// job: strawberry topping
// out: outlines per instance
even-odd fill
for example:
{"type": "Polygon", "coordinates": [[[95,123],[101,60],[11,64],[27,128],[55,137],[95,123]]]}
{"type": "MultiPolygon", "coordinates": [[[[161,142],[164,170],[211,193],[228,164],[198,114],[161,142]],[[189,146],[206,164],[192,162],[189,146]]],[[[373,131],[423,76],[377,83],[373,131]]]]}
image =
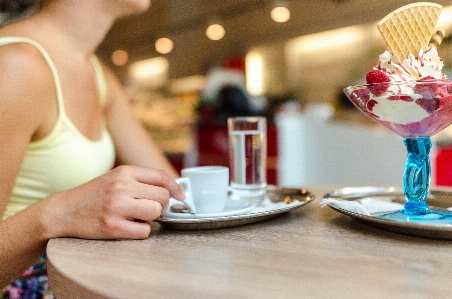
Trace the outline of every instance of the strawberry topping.
{"type": "Polygon", "coordinates": [[[439,99],[426,99],[422,98],[415,101],[415,102],[427,112],[430,114],[434,112],[435,110],[439,109],[440,103],[439,99]]]}
{"type": "Polygon", "coordinates": [[[387,99],[391,101],[395,101],[399,100],[407,102],[412,102],[414,100],[411,96],[405,95],[392,95],[387,98],[387,99]]]}
{"type": "Polygon", "coordinates": [[[437,88],[438,86],[436,82],[428,83],[430,81],[435,81],[436,79],[430,76],[428,76],[419,80],[420,83],[415,85],[414,90],[415,92],[423,96],[423,98],[429,99],[434,98],[437,96],[437,88]]]}
{"type": "Polygon", "coordinates": [[[362,107],[366,107],[366,105],[370,98],[369,93],[367,89],[358,89],[354,91],[353,92],[351,95],[352,100],[360,106],[362,107]]]}
{"type": "Polygon", "coordinates": [[[377,101],[373,100],[371,100],[367,103],[367,107],[366,107],[369,112],[373,112],[372,111],[374,107],[377,103],[377,101]]]}

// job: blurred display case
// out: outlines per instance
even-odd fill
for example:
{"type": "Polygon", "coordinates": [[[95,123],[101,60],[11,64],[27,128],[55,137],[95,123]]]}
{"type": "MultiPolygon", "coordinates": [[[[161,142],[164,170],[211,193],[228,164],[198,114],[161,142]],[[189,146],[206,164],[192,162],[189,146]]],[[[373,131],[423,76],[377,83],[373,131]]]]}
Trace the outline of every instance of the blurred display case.
{"type": "Polygon", "coordinates": [[[173,164],[179,172],[183,167],[186,153],[190,151],[193,145],[194,135],[193,128],[196,121],[196,116],[195,107],[199,97],[195,94],[189,94],[172,97],[161,97],[144,92],[136,95],[132,103],[132,108],[135,115],[142,123],[153,139],[163,151],[172,164],[173,164]]]}

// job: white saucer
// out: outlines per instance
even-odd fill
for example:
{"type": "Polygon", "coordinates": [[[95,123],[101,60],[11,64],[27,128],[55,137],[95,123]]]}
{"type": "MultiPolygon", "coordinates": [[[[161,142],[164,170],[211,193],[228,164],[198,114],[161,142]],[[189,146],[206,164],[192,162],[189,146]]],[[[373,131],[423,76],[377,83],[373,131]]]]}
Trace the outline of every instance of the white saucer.
{"type": "Polygon", "coordinates": [[[222,217],[239,215],[244,214],[254,209],[255,205],[247,200],[235,199],[228,199],[228,200],[224,209],[223,212],[202,214],[178,213],[171,212],[170,208],[174,204],[178,204],[182,203],[173,199],[170,199],[170,204],[167,212],[163,214],[163,217],[177,219],[189,219],[212,218],[217,218],[222,217]]]}
{"type": "MultiPolygon", "coordinates": [[[[201,218],[195,215],[186,214],[173,213],[169,212],[154,220],[166,228],[180,230],[207,230],[234,227],[258,222],[274,218],[288,212],[303,206],[313,201],[316,196],[305,189],[284,188],[273,185],[269,185],[266,190],[267,192],[263,197],[258,200],[242,199],[237,200],[235,196],[230,195],[227,207],[223,213],[218,213],[209,218],[201,218]],[[194,218],[177,219],[172,216],[175,214],[178,216],[185,215],[185,217],[192,217],[194,218]],[[243,202],[249,202],[250,207],[242,206],[243,202]],[[292,200],[286,201],[287,197],[292,200]],[[230,210],[232,215],[228,215],[230,210]],[[280,199],[282,195],[284,200],[280,199]]],[[[181,203],[173,200],[170,204],[181,203]]]]}

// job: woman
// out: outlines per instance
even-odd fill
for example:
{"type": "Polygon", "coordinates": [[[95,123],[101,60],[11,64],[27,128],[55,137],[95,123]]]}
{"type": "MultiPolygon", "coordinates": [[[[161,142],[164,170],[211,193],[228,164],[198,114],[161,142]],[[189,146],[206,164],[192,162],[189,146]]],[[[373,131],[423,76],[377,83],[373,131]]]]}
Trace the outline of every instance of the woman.
{"type": "MultiPolygon", "coordinates": [[[[147,10],[151,0],[37,0],[35,12],[0,29],[0,214],[4,216],[0,224],[0,288],[17,278],[44,254],[47,242],[51,238],[65,236],[95,239],[110,239],[119,238],[142,239],[150,235],[150,222],[158,217],[167,206],[170,196],[183,201],[184,194],[173,179],[178,175],[130,112],[126,97],[114,75],[94,57],[94,53],[113,23],[118,18],[147,10]],[[121,163],[134,166],[122,166],[110,170],[116,157],[121,163]]],[[[5,8],[9,1],[2,1],[5,8]]],[[[22,1],[11,1],[16,4],[22,1]]]]}

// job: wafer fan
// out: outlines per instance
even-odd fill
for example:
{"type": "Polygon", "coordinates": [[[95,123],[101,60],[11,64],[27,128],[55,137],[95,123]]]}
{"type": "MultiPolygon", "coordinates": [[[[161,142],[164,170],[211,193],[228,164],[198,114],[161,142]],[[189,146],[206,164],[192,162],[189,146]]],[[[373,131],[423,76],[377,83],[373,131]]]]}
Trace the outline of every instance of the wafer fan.
{"type": "Polygon", "coordinates": [[[404,6],[394,11],[381,20],[377,25],[378,30],[387,43],[393,54],[397,57],[400,63],[407,58],[410,53],[416,55],[421,49],[425,50],[428,46],[443,6],[434,3],[424,2],[420,2],[404,6]]]}

